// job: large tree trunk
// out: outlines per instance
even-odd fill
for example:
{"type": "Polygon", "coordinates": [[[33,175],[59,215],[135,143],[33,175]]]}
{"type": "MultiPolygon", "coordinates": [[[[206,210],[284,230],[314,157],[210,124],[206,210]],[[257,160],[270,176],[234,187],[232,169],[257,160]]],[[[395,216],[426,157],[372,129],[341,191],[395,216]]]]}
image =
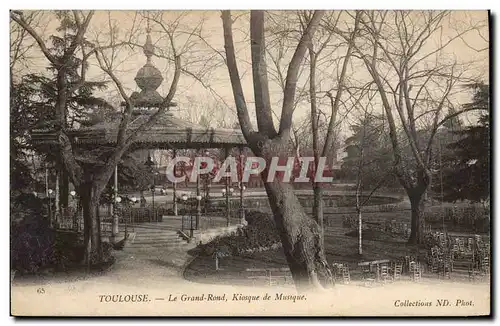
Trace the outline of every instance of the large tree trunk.
{"type": "MultiPolygon", "coordinates": [[[[272,182],[264,182],[277,229],[280,236],[284,252],[297,289],[302,292],[314,289],[320,289],[333,283],[332,273],[324,253],[323,236],[319,224],[305,212],[299,201],[291,184],[282,182],[281,178],[275,177],[272,182]]],[[[261,174],[263,180],[267,181],[271,157],[287,154],[279,150],[285,148],[283,140],[266,140],[262,146],[252,146],[254,153],[264,158],[267,162],[266,167],[261,174]]]]}
{"type": "Polygon", "coordinates": [[[321,230],[318,224],[310,217],[305,212],[300,204],[292,186],[278,181],[273,182],[266,182],[265,187],[274,216],[275,221],[283,246],[284,252],[296,286],[298,290],[302,292],[313,289],[319,289],[332,283],[332,274],[324,253],[321,230]]]}
{"type": "Polygon", "coordinates": [[[59,179],[59,197],[60,207],[66,208],[68,207],[69,189],[69,179],[68,174],[66,170],[63,165],[61,171],[61,175],[59,179]]]}
{"type": "Polygon", "coordinates": [[[305,213],[297,198],[291,185],[276,179],[272,182],[266,182],[269,167],[272,157],[278,154],[286,154],[292,123],[292,119],[295,103],[296,86],[301,62],[307,49],[307,45],[319,25],[324,11],[315,11],[303,33],[288,66],[286,80],[283,95],[283,101],[279,129],[277,134],[272,121],[271,106],[268,87],[265,54],[264,11],[251,11],[251,31],[253,81],[258,132],[254,131],[246,103],[237,64],[233,40],[232,25],[233,21],[229,11],[223,11],[222,14],[226,60],[241,130],[250,147],[255,154],[265,159],[267,168],[261,173],[274,217],[288,263],[298,290],[302,291],[312,288],[316,289],[321,288],[321,277],[332,281],[331,272],[324,254],[321,234],[318,224],[305,213]]]}
{"type": "Polygon", "coordinates": [[[100,194],[97,190],[95,183],[91,182],[84,182],[81,187],[80,192],[84,223],[84,244],[85,250],[84,263],[88,266],[101,263],[103,259],[101,241],[100,222],[98,212],[100,194]]]}
{"type": "Polygon", "coordinates": [[[423,213],[425,205],[423,195],[425,191],[419,188],[408,190],[408,196],[410,200],[411,206],[411,231],[408,243],[413,244],[421,244],[423,240],[423,213]]]}

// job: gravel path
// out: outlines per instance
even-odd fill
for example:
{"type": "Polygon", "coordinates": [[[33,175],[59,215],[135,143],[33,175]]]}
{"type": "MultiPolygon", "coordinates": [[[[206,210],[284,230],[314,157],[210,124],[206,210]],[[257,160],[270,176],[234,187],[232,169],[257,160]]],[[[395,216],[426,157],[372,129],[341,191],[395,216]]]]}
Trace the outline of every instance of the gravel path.
{"type": "Polygon", "coordinates": [[[290,316],[295,315],[355,315],[472,315],[489,313],[490,292],[488,284],[447,284],[439,282],[424,282],[420,284],[395,283],[373,288],[367,288],[354,285],[337,285],[334,289],[321,293],[312,293],[305,296],[306,300],[292,301],[277,301],[276,297],[281,294],[285,297],[298,297],[293,288],[275,287],[258,287],[238,286],[234,284],[219,285],[194,283],[184,279],[181,274],[184,266],[192,258],[184,249],[172,248],[170,249],[129,252],[116,252],[117,261],[112,268],[102,275],[78,279],[61,277],[34,282],[15,282],[11,289],[11,311],[12,315],[31,316],[187,316],[274,315],[290,316]],[[433,302],[433,306],[424,308],[402,307],[395,308],[396,302],[406,300],[428,302],[433,302]],[[139,302],[105,302],[105,298],[122,298],[140,295],[147,300],[139,302]],[[452,306],[445,308],[436,306],[435,300],[439,298],[449,300],[452,306]],[[247,301],[234,300],[234,297],[261,298],[265,295],[269,295],[270,301],[258,299],[247,301]],[[471,301],[474,306],[456,306],[456,300],[471,301]],[[210,301],[206,300],[210,295],[224,299],[221,301],[210,301]],[[197,297],[206,298],[203,302],[185,300],[197,297]]]}

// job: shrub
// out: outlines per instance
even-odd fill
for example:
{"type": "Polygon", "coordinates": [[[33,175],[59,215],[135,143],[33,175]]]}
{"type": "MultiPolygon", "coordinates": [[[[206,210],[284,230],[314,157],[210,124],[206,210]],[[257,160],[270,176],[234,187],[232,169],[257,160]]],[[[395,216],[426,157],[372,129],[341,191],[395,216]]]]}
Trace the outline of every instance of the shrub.
{"type": "Polygon", "coordinates": [[[98,264],[94,263],[98,261],[96,252],[91,253],[91,261],[93,266],[92,267],[94,268],[101,269],[105,266],[107,266],[114,262],[114,258],[112,255],[113,246],[111,243],[107,242],[102,242],[101,244],[102,256],[102,262],[101,260],[98,264]]]}
{"type": "Polygon", "coordinates": [[[350,215],[343,215],[342,220],[342,224],[344,228],[357,228],[358,226],[358,222],[359,220],[357,216],[349,214],[350,215]]]}
{"type": "Polygon", "coordinates": [[[355,203],[356,198],[353,196],[349,196],[343,195],[345,196],[340,196],[337,200],[337,206],[340,207],[350,207],[354,206],[356,202],[355,203]]]}
{"type": "Polygon", "coordinates": [[[439,234],[437,233],[426,233],[424,237],[424,245],[427,250],[429,250],[432,248],[440,245],[439,238],[439,234]]]}
{"type": "MultiPolygon", "coordinates": [[[[11,208],[10,243],[10,253],[11,269],[19,272],[22,274],[32,274],[37,273],[46,268],[56,268],[60,270],[64,270],[73,265],[77,266],[83,261],[85,248],[82,242],[78,238],[78,234],[71,232],[57,232],[51,228],[47,219],[44,213],[45,208],[42,201],[33,196],[32,201],[27,203],[23,198],[15,201],[11,208]]],[[[102,244],[104,263],[114,262],[112,255],[112,245],[105,242],[102,244]]]]}
{"type": "Polygon", "coordinates": [[[48,227],[30,224],[11,228],[11,268],[24,273],[33,273],[38,271],[39,269],[51,264],[54,260],[54,243],[55,235],[48,227]]]}
{"type": "Polygon", "coordinates": [[[466,226],[474,228],[476,231],[487,232],[489,231],[490,218],[489,217],[489,210],[485,208],[475,205],[469,205],[467,206],[459,206],[440,208],[434,210],[426,211],[424,214],[425,221],[429,223],[442,223],[443,221],[452,223],[453,225],[462,226],[466,226]]]}
{"type": "Polygon", "coordinates": [[[233,255],[239,255],[248,252],[267,250],[277,247],[281,244],[279,236],[274,223],[272,220],[270,215],[259,211],[250,211],[246,213],[246,220],[248,224],[238,231],[230,235],[216,237],[210,242],[202,246],[202,250],[206,255],[210,255],[221,248],[228,248],[224,250],[229,252],[233,255]]]}
{"type": "Polygon", "coordinates": [[[380,212],[392,212],[396,210],[397,206],[396,204],[383,204],[378,206],[380,212]]]}
{"type": "Polygon", "coordinates": [[[30,273],[37,272],[39,269],[52,263],[54,259],[54,253],[55,233],[49,227],[48,219],[44,215],[44,210],[43,201],[32,195],[22,194],[12,201],[11,208],[10,243],[11,269],[16,270],[22,273],[30,273]]]}

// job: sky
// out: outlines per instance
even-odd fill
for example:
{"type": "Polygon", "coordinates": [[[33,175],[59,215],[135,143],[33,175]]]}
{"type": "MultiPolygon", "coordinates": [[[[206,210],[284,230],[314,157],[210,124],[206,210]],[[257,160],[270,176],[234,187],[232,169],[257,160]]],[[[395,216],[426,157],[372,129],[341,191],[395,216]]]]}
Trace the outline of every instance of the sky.
{"type": "MultiPolygon", "coordinates": [[[[228,73],[223,61],[224,47],[220,11],[193,11],[185,12],[177,11],[151,12],[122,10],[124,11],[96,11],[87,34],[87,39],[95,44],[108,45],[111,38],[110,30],[115,28],[114,43],[127,42],[141,45],[145,42],[148,17],[162,22],[165,28],[154,22],[150,23],[152,39],[159,57],[153,57],[153,62],[165,78],[158,90],[164,97],[168,92],[173,72],[171,61],[162,57],[166,56],[171,57],[170,41],[166,35],[165,29],[172,30],[173,23],[178,25],[173,33],[175,47],[178,52],[184,50],[182,57],[183,66],[190,74],[182,74],[175,99],[180,104],[174,109],[179,116],[200,116],[191,111],[203,111],[203,105],[216,105],[219,110],[206,112],[214,117],[213,123],[222,116],[234,116],[235,109],[228,73]]],[[[488,38],[487,11],[453,11],[443,26],[442,32],[437,34],[422,50],[432,51],[439,42],[439,37],[447,38],[453,36],[459,30],[475,24],[482,24],[481,29],[465,34],[462,38],[450,43],[443,56],[454,58],[460,62],[475,61],[474,67],[469,68],[474,74],[482,76],[488,81],[488,51],[477,52],[473,49],[487,48],[488,38]]],[[[236,19],[233,27],[236,51],[243,88],[249,109],[253,112],[253,99],[249,37],[249,14],[244,11],[234,11],[232,16],[236,19]]],[[[139,90],[134,80],[136,73],[146,61],[141,48],[137,47],[123,46],[114,50],[114,71],[129,94],[139,90]]],[[[323,62],[327,62],[319,70],[320,80],[319,91],[324,91],[336,87],[335,80],[340,67],[330,64],[345,55],[345,46],[340,46],[336,51],[325,51],[323,62]]],[[[280,115],[282,92],[279,86],[273,80],[276,70],[268,56],[268,67],[270,78],[270,87],[273,110],[276,116],[280,115]]],[[[46,12],[37,31],[47,40],[59,25],[50,12],[46,12]]],[[[368,81],[370,77],[360,61],[354,60],[348,68],[348,77],[357,82],[368,81]]],[[[47,62],[35,46],[32,52],[33,58],[29,71],[44,71],[47,62]]],[[[111,80],[99,67],[95,59],[91,58],[88,80],[111,80]]],[[[293,118],[297,121],[309,114],[309,105],[306,99],[298,104],[293,118]]],[[[100,95],[116,104],[121,101],[116,88],[110,82],[110,87],[100,95]]],[[[303,69],[298,85],[298,93],[308,88],[307,59],[303,63],[303,69]]],[[[286,50],[284,61],[280,66],[285,75],[287,59],[292,55],[293,43],[286,50]]],[[[464,93],[456,96],[457,103],[468,102],[470,94],[464,93]]],[[[327,98],[320,97],[320,110],[329,111],[327,98]]],[[[349,17],[344,15],[338,25],[346,29],[349,25],[349,17]]],[[[111,51],[107,51],[107,57],[112,58],[111,51]]],[[[293,17],[294,13],[289,11],[289,17],[293,17]]],[[[278,53],[273,50],[267,55],[278,53]]],[[[344,127],[344,132],[348,133],[348,128],[344,127]]]]}

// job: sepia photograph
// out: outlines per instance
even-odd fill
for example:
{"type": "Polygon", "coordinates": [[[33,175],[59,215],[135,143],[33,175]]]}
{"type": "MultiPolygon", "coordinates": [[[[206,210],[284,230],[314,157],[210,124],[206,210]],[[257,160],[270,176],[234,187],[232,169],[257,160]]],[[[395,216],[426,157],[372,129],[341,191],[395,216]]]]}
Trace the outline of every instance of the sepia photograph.
{"type": "Polygon", "coordinates": [[[16,317],[70,317],[315,316],[338,317],[492,316],[492,286],[491,203],[490,62],[491,13],[486,10],[338,10],[334,9],[288,10],[220,10],[9,10],[10,247],[10,315],[16,317]]]}

